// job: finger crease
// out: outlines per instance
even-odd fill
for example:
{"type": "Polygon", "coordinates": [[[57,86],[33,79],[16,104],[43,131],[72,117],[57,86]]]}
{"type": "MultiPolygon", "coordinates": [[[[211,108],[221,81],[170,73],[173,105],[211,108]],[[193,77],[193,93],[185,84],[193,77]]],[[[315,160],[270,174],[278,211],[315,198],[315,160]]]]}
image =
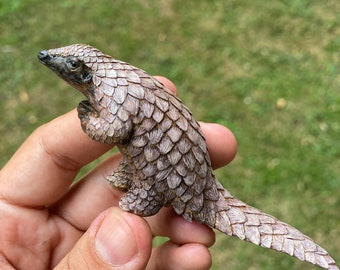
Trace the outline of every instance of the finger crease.
{"type": "Polygon", "coordinates": [[[57,167],[63,169],[61,170],[70,171],[78,171],[81,167],[82,165],[78,164],[80,163],[72,159],[65,155],[59,154],[56,151],[50,150],[46,143],[45,144],[44,140],[42,136],[39,143],[41,147],[46,154],[46,155],[50,157],[50,158],[57,167]]]}

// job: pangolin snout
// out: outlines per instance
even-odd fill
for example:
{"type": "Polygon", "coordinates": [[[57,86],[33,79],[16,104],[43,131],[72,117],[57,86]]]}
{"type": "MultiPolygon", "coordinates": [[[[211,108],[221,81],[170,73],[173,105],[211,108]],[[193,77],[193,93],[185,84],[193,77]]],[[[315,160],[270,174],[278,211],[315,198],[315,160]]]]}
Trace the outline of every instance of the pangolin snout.
{"type": "Polygon", "coordinates": [[[38,55],[38,58],[41,62],[45,62],[46,60],[50,59],[50,55],[49,55],[47,50],[41,50],[38,55]]]}

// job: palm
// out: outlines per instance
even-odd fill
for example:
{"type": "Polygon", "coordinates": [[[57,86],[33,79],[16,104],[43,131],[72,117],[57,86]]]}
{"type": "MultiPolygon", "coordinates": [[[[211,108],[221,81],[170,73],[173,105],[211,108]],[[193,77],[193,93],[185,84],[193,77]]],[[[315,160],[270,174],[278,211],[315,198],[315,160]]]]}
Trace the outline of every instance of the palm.
{"type": "Polygon", "coordinates": [[[51,252],[60,238],[60,230],[59,226],[63,226],[67,231],[71,227],[60,224],[58,226],[54,216],[50,216],[47,210],[31,209],[18,206],[17,207],[13,206],[5,205],[6,203],[2,201],[0,205],[0,210],[2,214],[2,224],[4,232],[0,234],[0,249],[3,253],[3,255],[16,269],[46,269],[50,264],[51,252]]]}

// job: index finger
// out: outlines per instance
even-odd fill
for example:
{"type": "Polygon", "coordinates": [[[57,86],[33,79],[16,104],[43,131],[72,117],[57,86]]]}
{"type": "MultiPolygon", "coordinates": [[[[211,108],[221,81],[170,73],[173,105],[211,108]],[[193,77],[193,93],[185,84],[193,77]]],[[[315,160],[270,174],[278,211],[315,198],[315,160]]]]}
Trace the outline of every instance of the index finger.
{"type": "Polygon", "coordinates": [[[10,160],[0,172],[0,196],[11,203],[35,207],[48,205],[56,201],[64,194],[71,184],[80,168],[109,150],[112,146],[97,143],[89,138],[81,129],[76,110],[72,111],[53,120],[34,131],[17,151],[10,160]]]}

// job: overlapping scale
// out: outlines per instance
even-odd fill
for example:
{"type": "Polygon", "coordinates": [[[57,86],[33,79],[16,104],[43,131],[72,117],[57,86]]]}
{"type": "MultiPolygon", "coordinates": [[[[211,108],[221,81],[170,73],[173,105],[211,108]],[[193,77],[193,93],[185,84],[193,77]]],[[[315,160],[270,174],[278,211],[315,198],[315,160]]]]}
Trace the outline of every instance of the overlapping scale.
{"type": "MultiPolygon", "coordinates": [[[[50,54],[66,56],[70,55],[78,57],[93,71],[92,78],[93,85],[89,92],[98,91],[94,94],[97,104],[84,103],[80,110],[84,130],[94,139],[106,143],[117,143],[124,158],[123,164],[129,168],[125,175],[133,175],[132,185],[119,204],[123,209],[144,216],[155,214],[164,205],[172,205],[177,213],[190,221],[195,219],[225,233],[267,248],[271,248],[288,254],[330,270],[339,270],[334,261],[325,250],[317,245],[308,237],[289,225],[244,203],[231,195],[214,177],[203,133],[187,107],[158,81],[141,70],[121,61],[116,60],[94,48],[83,44],[77,44],[62,48],[49,50],[50,54]],[[83,116],[88,106],[90,116],[83,116]]],[[[122,180],[121,185],[130,181],[122,180]]],[[[121,169],[117,176],[125,170],[121,169]]]]}

